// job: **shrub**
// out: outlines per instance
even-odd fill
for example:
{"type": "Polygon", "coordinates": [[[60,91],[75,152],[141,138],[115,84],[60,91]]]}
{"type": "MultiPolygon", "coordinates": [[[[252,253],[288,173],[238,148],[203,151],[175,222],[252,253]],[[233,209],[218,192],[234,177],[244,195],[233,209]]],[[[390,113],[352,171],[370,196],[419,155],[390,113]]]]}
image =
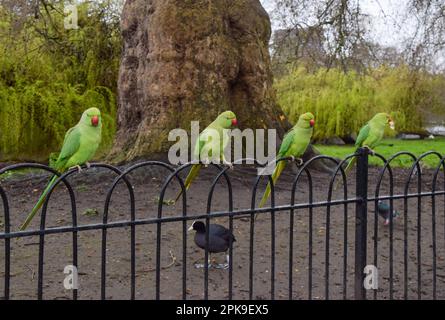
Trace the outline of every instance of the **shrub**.
{"type": "Polygon", "coordinates": [[[293,70],[286,76],[276,81],[275,85],[279,103],[291,121],[295,123],[301,113],[310,111],[315,114],[317,123],[314,135],[316,140],[335,136],[344,137],[357,132],[376,112],[387,112],[392,115],[396,123],[397,131],[422,132],[424,123],[423,110],[445,110],[445,100],[437,98],[438,87],[445,88],[445,81],[443,77],[421,72],[414,72],[404,65],[393,69],[383,66],[372,70],[366,75],[360,75],[353,71],[345,72],[338,69],[320,69],[313,73],[308,72],[303,66],[293,70]]]}

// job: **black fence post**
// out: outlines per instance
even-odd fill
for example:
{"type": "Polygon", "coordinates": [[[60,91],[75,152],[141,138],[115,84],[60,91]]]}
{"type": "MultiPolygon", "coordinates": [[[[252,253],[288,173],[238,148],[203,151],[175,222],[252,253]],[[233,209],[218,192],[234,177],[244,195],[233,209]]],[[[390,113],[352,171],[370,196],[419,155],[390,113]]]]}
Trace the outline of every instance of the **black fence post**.
{"type": "Polygon", "coordinates": [[[358,200],[356,204],[356,217],[355,240],[355,300],[366,300],[366,291],[364,287],[364,269],[366,265],[367,253],[367,211],[368,189],[368,154],[369,150],[365,148],[360,148],[358,151],[359,155],[357,157],[356,184],[356,195],[358,200]]]}

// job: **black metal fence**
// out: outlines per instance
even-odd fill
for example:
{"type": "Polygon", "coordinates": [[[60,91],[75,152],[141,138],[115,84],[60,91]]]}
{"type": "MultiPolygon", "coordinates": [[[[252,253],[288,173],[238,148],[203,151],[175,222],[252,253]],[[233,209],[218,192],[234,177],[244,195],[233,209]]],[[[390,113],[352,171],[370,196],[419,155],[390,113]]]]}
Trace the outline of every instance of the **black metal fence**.
{"type": "MultiPolygon", "coordinates": [[[[376,182],[375,189],[369,187],[368,180],[370,176],[369,155],[367,149],[361,149],[342,161],[326,156],[317,156],[299,167],[291,185],[290,203],[276,205],[277,193],[272,185],[270,207],[257,208],[257,193],[262,180],[271,182],[271,177],[257,176],[250,193],[250,208],[234,209],[231,171],[227,167],[212,165],[219,171],[214,178],[207,195],[206,212],[193,212],[187,205],[188,198],[182,177],[191,163],[175,168],[163,162],[150,161],[137,164],[123,171],[113,166],[93,163],[92,167],[109,170],[116,177],[107,193],[104,205],[102,223],[78,224],[77,200],[74,189],[67,179],[78,171],[72,170],[61,175],[49,167],[38,164],[16,164],[0,170],[0,179],[5,173],[26,169],[40,169],[59,176],[43,206],[40,217],[40,228],[35,230],[17,231],[11,228],[10,201],[5,185],[9,182],[0,180],[0,218],[3,218],[4,231],[0,233],[0,239],[4,244],[3,263],[4,299],[10,299],[12,290],[11,281],[12,275],[11,256],[13,252],[11,240],[38,236],[37,289],[37,299],[44,299],[45,236],[57,234],[70,234],[72,238],[72,265],[77,266],[79,252],[78,239],[80,233],[90,231],[101,232],[100,275],[100,299],[107,299],[107,237],[110,229],[130,228],[129,275],[129,299],[135,299],[137,278],[136,227],[151,225],[155,227],[156,237],[154,255],[156,264],[154,282],[149,290],[154,290],[154,299],[161,299],[162,278],[161,256],[163,227],[170,223],[181,223],[182,247],[177,249],[182,253],[180,266],[181,294],[183,299],[189,299],[187,275],[191,267],[188,244],[190,240],[187,230],[193,220],[202,219],[209,225],[213,218],[228,218],[228,230],[234,231],[234,219],[243,218],[249,222],[247,252],[237,252],[237,242],[231,245],[228,252],[230,258],[227,272],[227,298],[232,299],[235,291],[243,290],[247,293],[246,298],[257,299],[255,295],[256,256],[255,243],[261,236],[255,231],[259,222],[255,220],[255,216],[267,218],[270,225],[270,254],[268,299],[316,299],[313,292],[315,285],[323,287],[323,298],[361,299],[372,298],[376,299],[413,298],[411,292],[415,292],[416,298],[445,298],[445,222],[441,226],[438,219],[438,209],[445,216],[445,178],[441,191],[438,185],[445,158],[437,152],[429,152],[419,157],[407,152],[401,152],[388,159],[376,154],[372,156],[379,159],[385,164],[371,175],[376,182]],[[129,175],[136,170],[156,166],[170,172],[163,182],[157,207],[157,213],[154,217],[140,219],[136,217],[134,189],[129,175]],[[71,223],[65,226],[48,228],[46,224],[48,205],[51,201],[51,195],[58,184],[62,184],[68,192],[70,201],[71,223]],[[110,204],[115,195],[116,186],[123,184],[128,191],[130,218],[118,221],[109,221],[110,204]],[[330,161],[337,167],[327,179],[321,180],[327,188],[327,199],[320,201],[316,200],[315,184],[311,167],[316,161],[330,161]],[[278,235],[288,238],[284,246],[287,253],[287,272],[282,272],[287,279],[286,297],[276,296],[277,268],[284,260],[276,261],[276,241],[278,235]],[[388,228],[382,231],[377,210],[379,201],[388,201],[392,213],[395,201],[403,201],[403,210],[401,216],[403,226],[396,230],[392,214],[388,228]],[[379,271],[384,267],[388,274],[385,282],[390,286],[385,290],[368,290],[364,288],[365,270],[366,265],[375,265],[379,271]],[[183,192],[180,208],[181,213],[173,216],[164,216],[166,191],[175,180],[183,192]],[[325,210],[324,221],[324,252],[315,252],[314,241],[314,212],[317,208],[325,210]],[[233,266],[233,256],[242,254],[248,255],[246,288],[234,288],[234,275],[240,269],[233,266]],[[406,180],[401,182],[403,193],[395,194],[395,186],[401,178],[395,175],[391,164],[401,157],[410,158],[413,164],[406,172],[406,180]],[[338,226],[331,226],[333,207],[342,209],[334,215],[342,214],[343,222],[339,244],[342,248],[341,252],[332,252],[332,232],[338,226]],[[226,210],[212,212],[212,203],[216,197],[215,188],[220,181],[224,181],[228,196],[226,210]],[[304,209],[308,215],[306,243],[296,242],[294,226],[299,215],[304,209]],[[429,190],[424,190],[424,175],[421,162],[428,157],[436,157],[439,164],[437,168],[430,171],[432,180],[427,183],[429,190]],[[333,254],[341,256],[336,262],[341,280],[338,284],[341,294],[332,297],[331,293],[333,265],[330,260],[333,254]],[[298,270],[298,278],[304,273],[305,295],[296,286],[295,254],[305,257],[305,272],[298,270]],[[357,167],[355,176],[346,176],[343,166],[352,157],[357,157],[357,167]],[[276,217],[288,219],[288,235],[276,231],[276,217]],[[297,201],[297,191],[304,179],[308,201],[297,201]],[[414,218],[415,250],[410,252],[412,242],[408,238],[410,222],[414,218]],[[339,197],[334,199],[334,185],[339,178],[342,183],[339,197]],[[388,241],[389,246],[383,257],[379,247],[380,241],[388,241]],[[322,264],[316,266],[313,258],[320,253],[325,256],[322,264]],[[316,267],[321,269],[319,277],[323,283],[314,283],[314,271],[316,267]],[[355,183],[355,195],[351,196],[348,186],[349,179],[355,183]],[[432,221],[426,235],[422,223],[425,219],[432,221]],[[425,210],[422,205],[423,199],[429,199],[430,209],[425,210]],[[355,211],[353,219],[349,216],[351,205],[355,211]],[[356,236],[351,238],[350,221],[356,236]],[[394,249],[399,242],[402,254],[394,249]],[[411,198],[418,204],[413,208],[410,203],[411,198]],[[383,183],[388,191],[381,195],[383,183]],[[415,272],[412,276],[410,266],[414,265],[415,272]],[[421,245],[428,240],[428,249],[421,245]],[[409,192],[413,184],[416,192],[409,192]],[[369,218],[374,224],[369,228],[369,218]],[[415,209],[416,215],[409,215],[415,209]],[[351,264],[351,251],[354,259],[351,264]],[[444,252],[441,256],[440,247],[444,252]]],[[[209,275],[215,271],[207,269],[209,252],[205,249],[204,258],[202,298],[209,299],[209,275]]],[[[71,299],[78,299],[78,289],[73,289],[71,299]]]]}

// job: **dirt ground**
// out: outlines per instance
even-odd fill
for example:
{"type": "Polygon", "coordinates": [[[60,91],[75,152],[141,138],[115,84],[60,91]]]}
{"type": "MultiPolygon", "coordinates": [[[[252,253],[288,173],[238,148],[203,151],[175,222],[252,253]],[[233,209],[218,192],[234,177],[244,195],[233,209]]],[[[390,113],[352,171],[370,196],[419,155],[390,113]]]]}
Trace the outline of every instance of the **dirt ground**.
{"type": "MultiPolygon", "coordinates": [[[[289,225],[289,211],[277,212],[275,218],[275,299],[288,299],[289,235],[293,231],[294,242],[293,261],[293,299],[308,299],[308,276],[312,274],[312,299],[325,299],[327,207],[313,209],[312,240],[312,270],[309,270],[309,209],[296,210],[294,225],[289,225]]],[[[187,233],[187,260],[182,259],[182,222],[169,222],[162,225],[161,252],[161,299],[182,299],[182,270],[184,262],[187,267],[187,299],[202,299],[204,288],[204,270],[194,268],[194,261],[203,262],[204,252],[195,246],[192,233],[187,233]]],[[[408,214],[407,228],[408,240],[408,297],[416,300],[418,289],[418,264],[417,237],[420,233],[421,263],[420,268],[421,279],[420,286],[422,299],[431,299],[433,290],[432,197],[425,197],[421,199],[420,232],[418,228],[417,198],[410,199],[407,206],[408,214]]],[[[344,249],[347,245],[347,285],[346,298],[353,299],[355,218],[355,204],[348,204],[346,216],[343,205],[332,206],[329,217],[329,299],[343,299],[344,249]],[[347,236],[345,240],[345,215],[347,236]]],[[[78,225],[101,223],[105,197],[115,175],[104,169],[92,168],[69,178],[76,192],[78,211],[78,225]],[[89,208],[98,210],[98,214],[85,214],[89,208]]],[[[130,299],[130,228],[108,230],[106,299],[130,299]]],[[[38,236],[11,240],[11,299],[35,299],[37,294],[38,236]]],[[[64,267],[72,262],[72,234],[46,235],[43,286],[43,299],[70,299],[73,295],[63,287],[64,267]]],[[[100,299],[101,253],[102,230],[78,232],[79,299],[100,299]]],[[[0,185],[8,193],[11,215],[11,227],[15,232],[37,200],[48,179],[47,174],[33,173],[0,180],[0,185]]],[[[154,299],[155,293],[156,225],[136,226],[136,299],[154,299]]],[[[253,292],[254,299],[271,299],[271,213],[262,213],[255,222],[253,292]]],[[[134,186],[137,219],[157,217],[157,198],[167,170],[158,168],[141,168],[130,174],[129,179],[134,186]]],[[[250,215],[234,219],[234,234],[237,240],[234,244],[233,257],[233,299],[248,299],[249,290],[249,259],[250,215]]],[[[246,167],[237,167],[229,172],[233,190],[234,210],[250,208],[253,184],[256,178],[256,170],[246,167]]],[[[389,299],[389,227],[383,226],[383,219],[378,219],[377,253],[379,274],[378,299],[389,299]]],[[[445,273],[444,196],[436,196],[437,299],[445,299],[445,273]]],[[[208,191],[217,170],[210,167],[202,170],[199,177],[188,192],[188,216],[206,213],[208,191]]],[[[394,299],[403,299],[404,271],[404,215],[394,220],[394,299]]],[[[47,220],[47,227],[70,225],[69,196],[62,186],[56,189],[50,202],[47,220]]],[[[109,221],[130,220],[129,195],[123,184],[119,184],[112,198],[109,221]]],[[[209,299],[226,299],[228,294],[228,270],[210,269],[209,274],[209,299]]],[[[276,186],[277,206],[290,203],[293,173],[287,169],[276,186]]],[[[329,174],[312,171],[314,201],[326,201],[329,174]]],[[[211,211],[226,211],[228,207],[228,188],[222,181],[217,185],[211,211]]],[[[374,260],[374,203],[370,203],[368,222],[368,263],[372,264],[374,260]]],[[[408,170],[396,169],[395,174],[395,194],[403,193],[408,170]]],[[[296,203],[306,203],[309,197],[307,178],[303,177],[296,193],[296,203]]],[[[0,239],[0,298],[3,294],[5,248],[0,239]]],[[[181,205],[164,206],[163,217],[182,215],[181,205]]],[[[370,168],[370,195],[374,194],[379,168],[370,168]]],[[[433,171],[424,171],[422,191],[430,191],[433,171]]],[[[173,198],[179,189],[174,182],[168,189],[166,198],[173,198]]],[[[354,175],[349,178],[349,197],[355,197],[354,175]]],[[[386,175],[380,194],[389,194],[389,183],[386,175]]],[[[228,218],[215,218],[210,221],[228,226],[228,218]]],[[[403,200],[395,200],[394,207],[403,213],[403,200]]],[[[265,186],[263,182],[258,189],[257,204],[265,186]]],[[[40,222],[37,217],[29,229],[37,229],[40,222]]],[[[444,182],[441,174],[437,189],[443,190],[444,182]]],[[[4,221],[3,209],[0,204],[0,227],[4,221]]],[[[340,192],[335,192],[333,199],[343,198],[340,192]]],[[[222,254],[214,257],[219,261],[225,260],[222,254]]],[[[409,192],[414,192],[416,187],[412,182],[409,192]]],[[[374,298],[373,292],[368,292],[368,298],[374,298]]]]}

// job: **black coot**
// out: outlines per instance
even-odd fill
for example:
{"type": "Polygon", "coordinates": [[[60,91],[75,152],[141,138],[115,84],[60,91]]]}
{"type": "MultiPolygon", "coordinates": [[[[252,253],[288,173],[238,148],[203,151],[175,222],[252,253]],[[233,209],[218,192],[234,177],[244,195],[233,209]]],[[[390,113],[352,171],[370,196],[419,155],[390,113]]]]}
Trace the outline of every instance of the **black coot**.
{"type": "MultiPolygon", "coordinates": [[[[209,254],[214,253],[219,253],[226,252],[229,248],[231,243],[235,242],[236,240],[232,233],[228,229],[223,226],[216,224],[210,224],[209,227],[209,247],[208,245],[209,254]]],[[[206,226],[203,222],[199,221],[195,221],[189,230],[195,230],[196,232],[194,239],[196,245],[202,249],[206,250],[206,226]]],[[[229,258],[227,255],[226,259],[227,259],[226,263],[221,267],[226,268],[228,267],[229,258]]],[[[213,266],[209,262],[209,267],[213,266]]]]}

